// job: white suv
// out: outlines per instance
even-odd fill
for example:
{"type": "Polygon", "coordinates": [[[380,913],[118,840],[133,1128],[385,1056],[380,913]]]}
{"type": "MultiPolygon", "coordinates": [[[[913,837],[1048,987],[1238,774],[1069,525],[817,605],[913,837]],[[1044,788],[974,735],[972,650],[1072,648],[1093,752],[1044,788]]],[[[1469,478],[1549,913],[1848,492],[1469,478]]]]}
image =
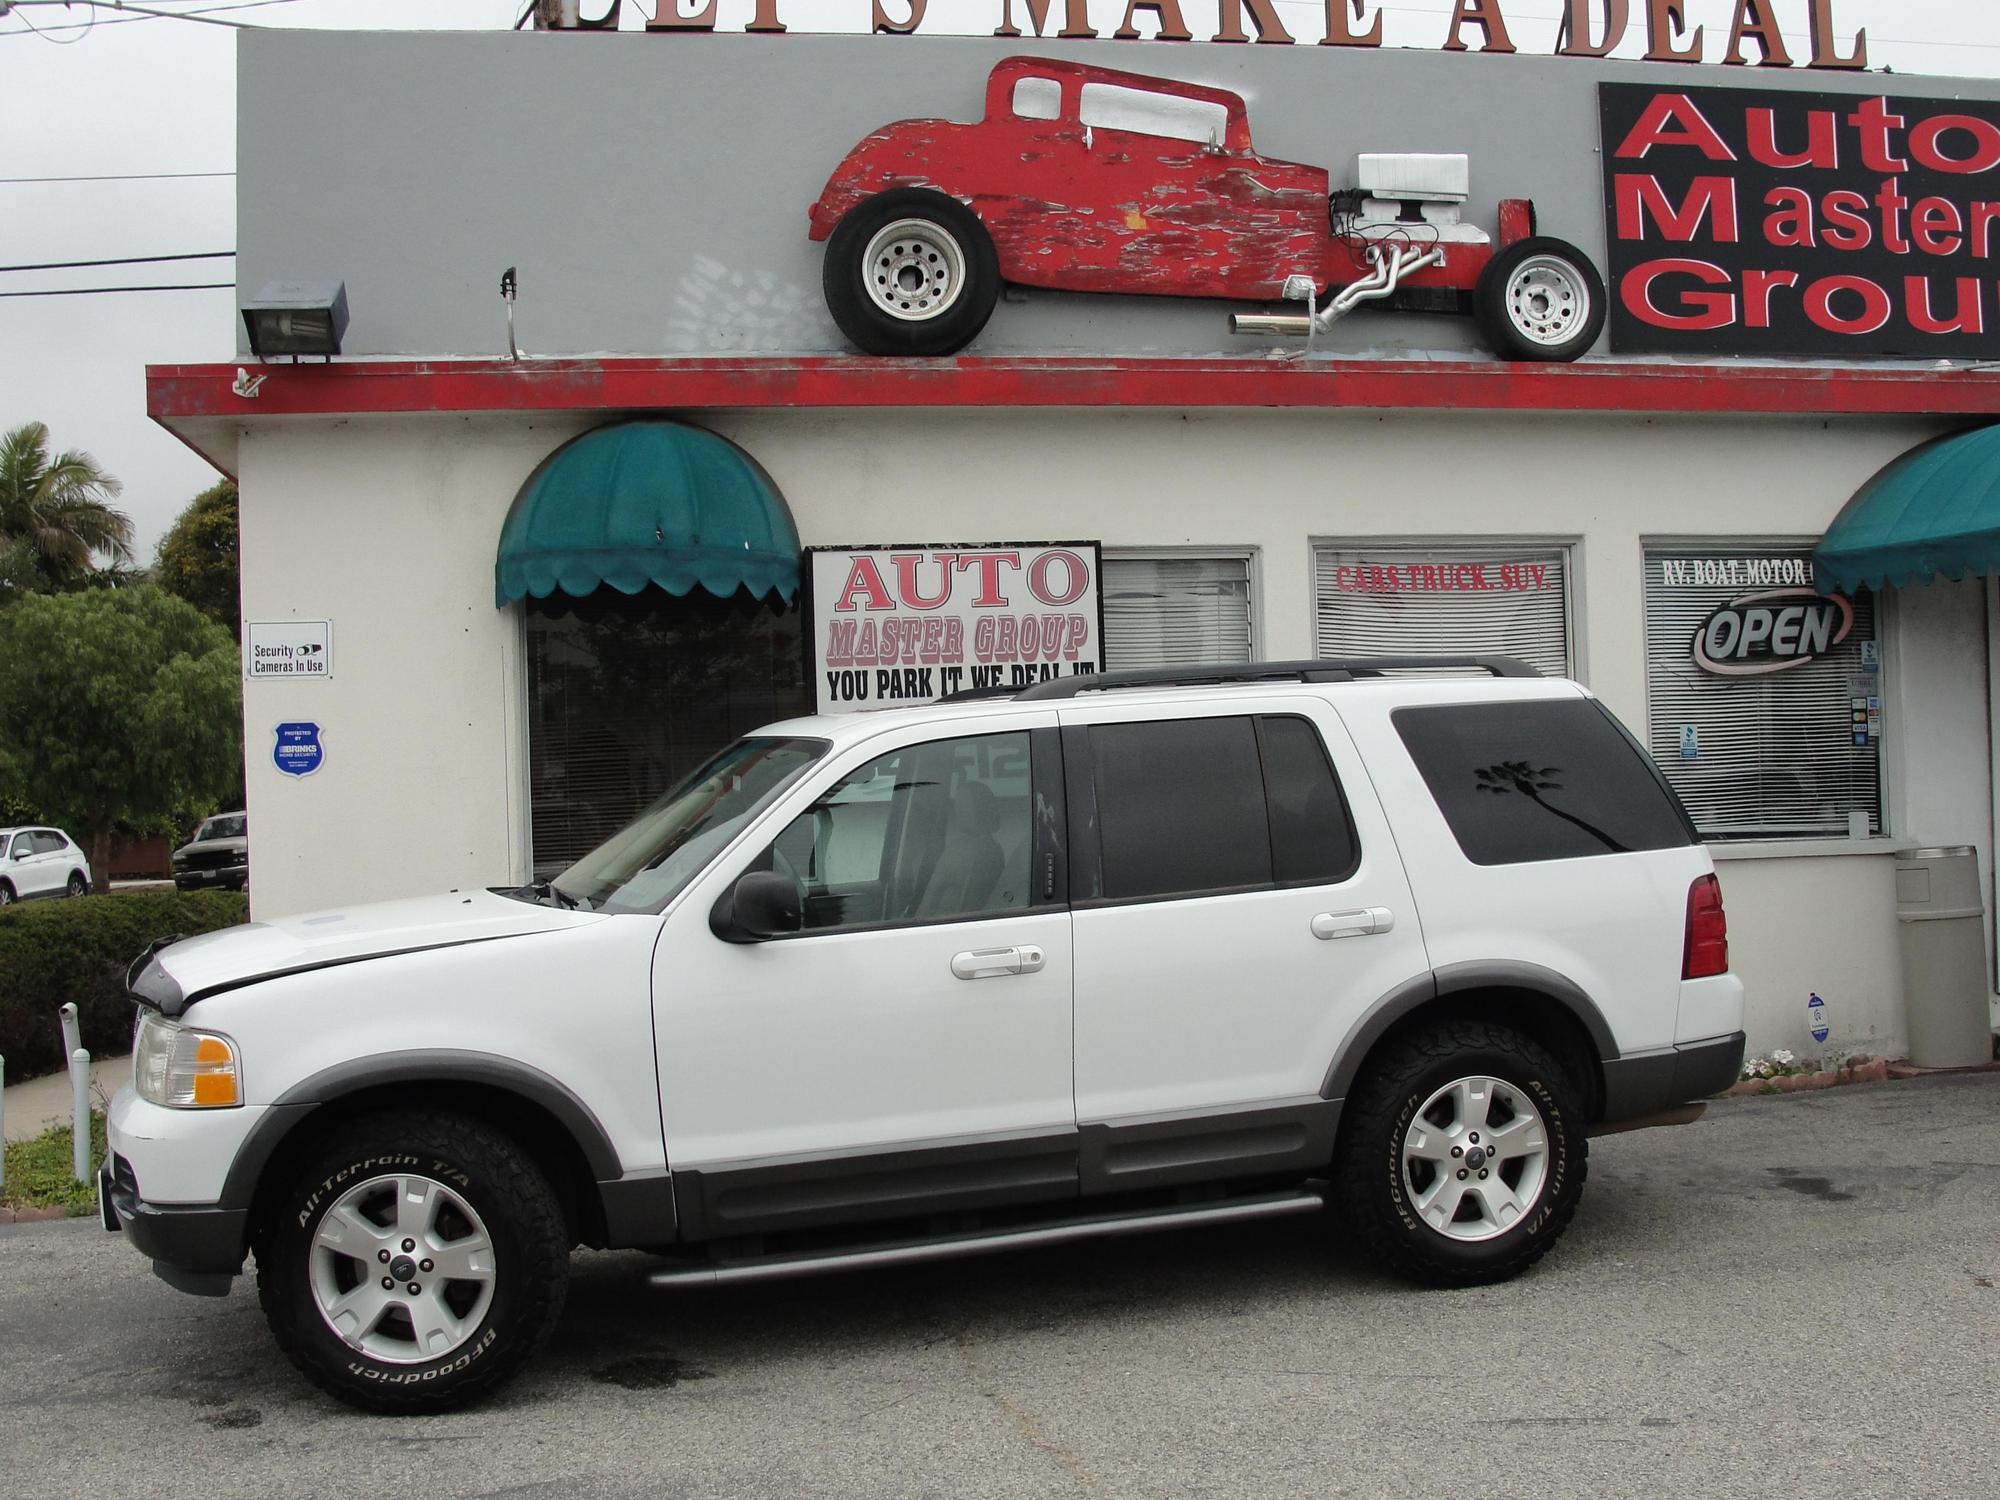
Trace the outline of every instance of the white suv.
{"type": "Polygon", "coordinates": [[[1499,658],[1267,664],[1178,679],[1165,672],[1077,678],[904,711],[791,720],[742,739],[553,883],[354,908],[156,945],[129,974],[141,1012],[133,1083],[112,1104],[102,1209],[178,1288],[219,1294],[254,1250],[261,1298],[276,1338],[310,1379],[356,1405],[399,1410],[448,1407],[491,1387],[525,1361],[557,1323],[573,1244],[660,1251],[659,1283],[735,1281],[1318,1208],[1328,1203],[1398,1273],[1454,1286],[1513,1275],[1545,1253],[1577,1208],[1591,1130],[1682,1119],[1738,1073],[1743,1009],[1710,860],[1649,757],[1584,689],[1499,658]]]}

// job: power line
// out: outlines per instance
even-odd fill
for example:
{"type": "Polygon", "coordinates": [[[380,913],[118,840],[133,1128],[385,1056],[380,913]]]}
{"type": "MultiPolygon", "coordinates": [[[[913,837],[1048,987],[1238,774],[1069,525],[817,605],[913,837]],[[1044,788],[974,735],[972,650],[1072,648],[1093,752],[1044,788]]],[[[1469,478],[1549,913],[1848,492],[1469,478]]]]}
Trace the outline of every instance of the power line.
{"type": "Polygon", "coordinates": [[[233,178],[238,175],[232,171],[209,172],[175,172],[55,176],[9,177],[0,178],[0,185],[43,184],[58,184],[62,183],[193,179],[204,178],[233,178]]]}
{"type": "Polygon", "coordinates": [[[205,252],[180,255],[160,255],[137,257],[126,257],[6,266],[0,266],[0,272],[19,272],[183,261],[234,257],[235,251],[225,252],[205,252]]]}
{"type": "Polygon", "coordinates": [[[202,284],[176,284],[60,289],[37,291],[0,291],[0,298],[46,297],[65,296],[98,295],[120,293],[222,289],[235,290],[235,283],[206,283],[202,284]]]}
{"type": "MultiPolygon", "coordinates": [[[[110,9],[121,13],[129,20],[177,19],[233,29],[261,29],[251,23],[219,19],[208,10],[171,11],[154,9],[133,4],[126,0],[12,0],[7,13],[18,14],[29,31],[44,36],[58,30],[80,30],[86,34],[100,24],[120,24],[115,20],[98,21],[97,9],[110,9]],[[91,9],[91,19],[42,28],[35,27],[22,12],[29,7],[62,6],[66,11],[79,3],[91,9]]],[[[244,0],[244,3],[211,7],[216,12],[257,7],[261,5],[291,3],[295,0],[244,0]]]]}

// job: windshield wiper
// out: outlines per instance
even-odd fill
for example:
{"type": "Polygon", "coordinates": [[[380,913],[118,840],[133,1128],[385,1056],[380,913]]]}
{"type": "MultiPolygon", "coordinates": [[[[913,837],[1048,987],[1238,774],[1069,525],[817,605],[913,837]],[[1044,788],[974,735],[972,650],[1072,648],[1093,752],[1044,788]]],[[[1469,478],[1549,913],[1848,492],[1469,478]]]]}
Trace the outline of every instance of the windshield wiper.
{"type": "Polygon", "coordinates": [[[580,904],[579,900],[565,892],[555,885],[552,878],[545,878],[531,882],[529,888],[535,895],[538,901],[552,897],[556,904],[566,909],[574,910],[579,908],[580,904]]]}

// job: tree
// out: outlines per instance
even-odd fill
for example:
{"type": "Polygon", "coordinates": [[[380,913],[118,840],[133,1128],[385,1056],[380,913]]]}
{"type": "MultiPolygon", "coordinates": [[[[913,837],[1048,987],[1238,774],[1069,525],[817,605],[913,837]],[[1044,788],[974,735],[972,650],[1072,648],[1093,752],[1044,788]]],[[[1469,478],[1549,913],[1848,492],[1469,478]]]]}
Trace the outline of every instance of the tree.
{"type": "Polygon", "coordinates": [[[0,437],[0,552],[9,556],[1,571],[19,589],[24,565],[30,581],[42,589],[68,589],[92,573],[96,553],[118,564],[131,561],[132,524],[128,516],[107,504],[121,492],[120,482],[102,470],[87,453],[69,449],[49,458],[47,427],[40,422],[28,422],[0,437]]]}
{"type": "Polygon", "coordinates": [[[97,891],[108,889],[110,841],[114,823],[209,811],[242,775],[240,661],[229,634],[189,605],[151,584],[21,598],[0,613],[0,742],[7,750],[17,792],[47,818],[84,838],[97,891]]]}
{"type": "Polygon", "coordinates": [[[238,564],[238,494],[235,482],[226,480],[199,494],[181,513],[159,545],[153,578],[163,587],[226,627],[240,640],[240,590],[238,564]]]}

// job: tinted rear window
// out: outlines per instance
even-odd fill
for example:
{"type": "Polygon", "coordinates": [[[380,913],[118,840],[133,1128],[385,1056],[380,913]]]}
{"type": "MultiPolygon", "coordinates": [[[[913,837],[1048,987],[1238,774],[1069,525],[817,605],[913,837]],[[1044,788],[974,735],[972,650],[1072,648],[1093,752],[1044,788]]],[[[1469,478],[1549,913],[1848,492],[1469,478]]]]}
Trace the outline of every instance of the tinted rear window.
{"type": "Polygon", "coordinates": [[[1255,729],[1248,717],[1092,725],[1090,739],[1102,848],[1104,895],[1111,899],[1135,899],[1268,885],[1271,878],[1271,847],[1255,729]]]}
{"type": "Polygon", "coordinates": [[[1649,760],[1597,701],[1579,699],[1404,709],[1393,713],[1394,724],[1468,860],[1481,865],[1510,864],[1686,846],[1695,841],[1686,817],[1649,760]]]}

